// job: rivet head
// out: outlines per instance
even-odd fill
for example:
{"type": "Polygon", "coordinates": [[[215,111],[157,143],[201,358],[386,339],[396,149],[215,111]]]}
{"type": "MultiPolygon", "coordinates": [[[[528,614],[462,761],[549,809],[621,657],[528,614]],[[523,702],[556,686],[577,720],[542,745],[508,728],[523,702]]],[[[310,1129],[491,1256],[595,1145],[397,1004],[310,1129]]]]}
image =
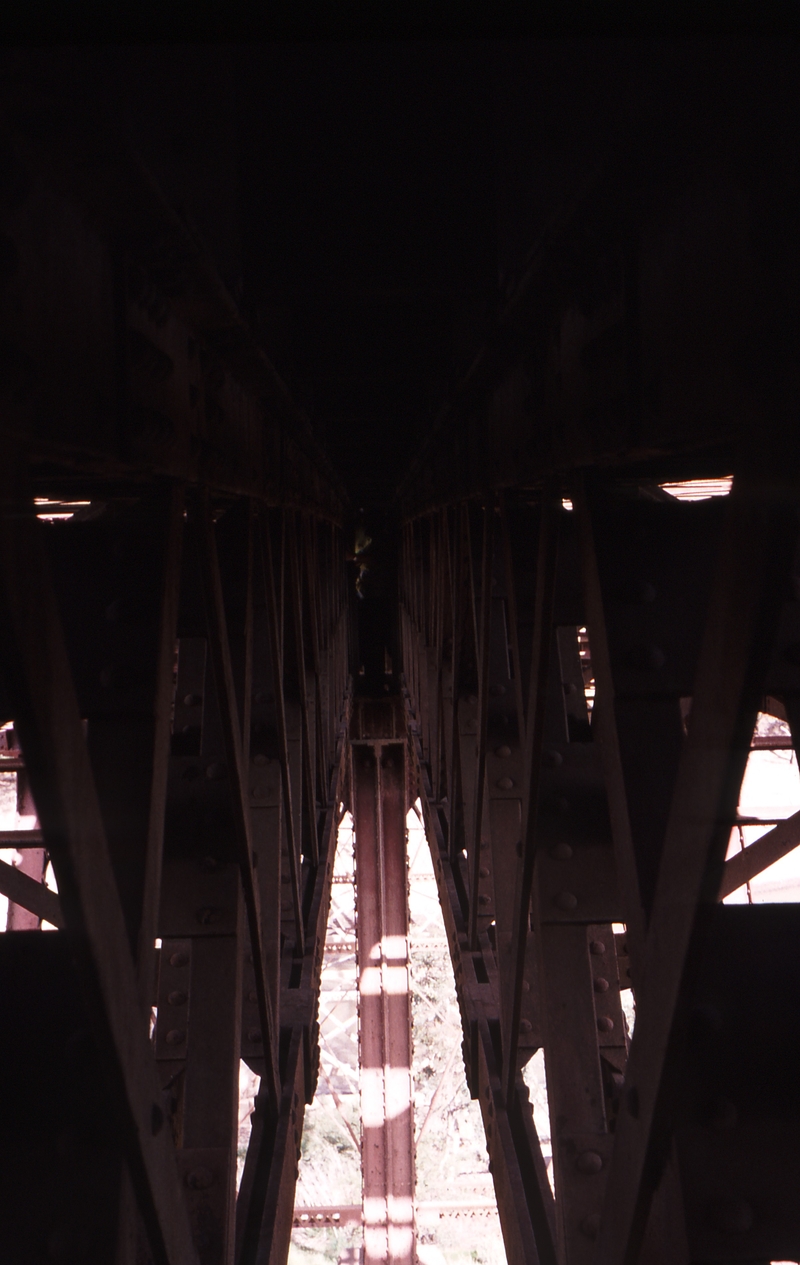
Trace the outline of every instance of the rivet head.
{"type": "Polygon", "coordinates": [[[252,761],[254,765],[261,767],[265,766],[268,762],[268,758],[262,753],[258,753],[253,756],[252,761]]]}
{"type": "Polygon", "coordinates": [[[505,759],[511,756],[511,748],[507,745],[502,745],[497,748],[496,753],[497,757],[501,759],[505,759]]]}
{"type": "Polygon", "coordinates": [[[723,1026],[723,1016],[719,1009],[713,1005],[707,1004],[698,1004],[692,1010],[690,1016],[690,1030],[692,1035],[697,1038],[710,1037],[719,1033],[723,1026]]]}
{"type": "Polygon", "coordinates": [[[530,1021],[526,1019],[522,1019],[520,1022],[519,1029],[521,1033],[528,1033],[532,1030],[532,1025],[530,1021]]]}
{"type": "Polygon", "coordinates": [[[173,1006],[182,1006],[186,1004],[187,1000],[187,993],[181,990],[174,990],[168,994],[168,1003],[173,1006]]]}
{"type": "Polygon", "coordinates": [[[642,644],[632,648],[628,655],[628,663],[631,668],[642,670],[660,670],[666,664],[666,656],[661,648],[652,644],[642,644]]]}
{"type": "Polygon", "coordinates": [[[603,1158],[598,1152],[587,1150],[579,1155],[577,1161],[577,1167],[580,1172],[589,1175],[599,1173],[603,1167],[603,1158]]]}
{"type": "Polygon", "coordinates": [[[600,1016],[597,1020],[597,1029],[602,1033],[608,1033],[614,1030],[614,1020],[609,1016],[600,1016]]]}
{"type": "Polygon", "coordinates": [[[201,1166],[190,1171],[186,1177],[186,1184],[191,1188],[197,1190],[207,1189],[214,1183],[214,1174],[207,1168],[201,1166]]]}
{"type": "Polygon", "coordinates": [[[573,855],[573,850],[571,846],[564,842],[559,842],[552,850],[551,854],[556,860],[566,861],[571,859],[573,855]]]}
{"type": "Polygon", "coordinates": [[[252,1028],[247,1030],[247,1040],[254,1043],[260,1043],[262,1040],[262,1035],[259,1029],[252,1028]]]}
{"type": "Polygon", "coordinates": [[[189,693],[184,696],[184,706],[190,707],[199,706],[202,701],[202,696],[194,693],[189,693]]]}
{"type": "Polygon", "coordinates": [[[202,907],[196,911],[196,917],[198,924],[206,926],[218,923],[222,920],[222,910],[216,907],[202,907]]]}
{"type": "Polygon", "coordinates": [[[709,1209],[709,1218],[717,1230],[724,1234],[743,1234],[752,1228],[754,1220],[753,1211],[749,1203],[742,1199],[732,1199],[730,1200],[721,1200],[711,1205],[709,1209]]]}
{"type": "Polygon", "coordinates": [[[555,749],[552,749],[545,752],[543,756],[543,761],[547,767],[554,768],[560,767],[563,763],[563,758],[562,753],[555,749]]]}
{"type": "Polygon", "coordinates": [[[559,892],[555,899],[556,906],[563,911],[573,911],[577,906],[578,902],[577,898],[572,892],[566,891],[559,892]]]}
{"type": "Polygon", "coordinates": [[[479,876],[485,879],[490,876],[490,872],[488,868],[484,866],[479,868],[479,876]]]}
{"type": "Polygon", "coordinates": [[[604,942],[598,939],[596,939],[591,941],[590,946],[590,951],[593,955],[600,956],[606,952],[604,942]]]}
{"type": "Polygon", "coordinates": [[[248,1001],[252,1004],[256,1004],[258,999],[257,994],[254,989],[248,992],[248,1001]]]}
{"type": "Polygon", "coordinates": [[[707,1105],[703,1114],[705,1122],[712,1130],[719,1132],[725,1132],[734,1128],[738,1123],[738,1110],[735,1104],[729,1099],[720,1095],[712,1099],[707,1105]]]}
{"type": "Polygon", "coordinates": [[[656,588],[652,583],[645,581],[639,581],[637,587],[638,597],[641,602],[649,604],[655,601],[657,594],[656,588]]]}
{"type": "Polygon", "coordinates": [[[563,692],[566,697],[571,697],[577,694],[577,686],[572,682],[563,682],[563,692]]]}
{"type": "Polygon", "coordinates": [[[178,968],[188,966],[189,958],[187,953],[183,951],[177,951],[170,955],[169,964],[173,967],[178,968]]]}
{"type": "Polygon", "coordinates": [[[506,692],[506,687],[503,685],[498,683],[494,684],[490,687],[490,693],[494,696],[499,697],[503,696],[506,692]]]}
{"type": "Polygon", "coordinates": [[[497,787],[503,790],[511,790],[514,785],[514,780],[506,775],[498,780],[497,787]]]}
{"type": "Polygon", "coordinates": [[[593,985],[594,991],[597,993],[604,993],[608,991],[609,987],[609,981],[603,977],[599,976],[594,978],[593,985]]]}
{"type": "Polygon", "coordinates": [[[530,984],[527,980],[523,980],[522,985],[522,991],[526,993],[530,993],[530,984]]]}
{"type": "Polygon", "coordinates": [[[592,1240],[596,1240],[600,1231],[601,1219],[599,1214],[595,1213],[586,1216],[581,1220],[580,1225],[581,1232],[588,1238],[592,1240]]]}
{"type": "Polygon", "coordinates": [[[800,642],[796,642],[785,646],[782,651],[783,657],[787,662],[794,666],[800,666],[800,642]]]}
{"type": "Polygon", "coordinates": [[[206,777],[210,780],[223,780],[226,776],[226,770],[225,765],[219,762],[211,762],[206,769],[206,777]]]}
{"type": "Polygon", "coordinates": [[[184,1030],[176,1029],[172,1029],[166,1033],[166,1044],[173,1046],[183,1044],[186,1038],[186,1034],[184,1030]]]}
{"type": "Polygon", "coordinates": [[[491,902],[491,898],[488,894],[482,893],[478,896],[478,903],[483,906],[488,906],[491,902]]]}

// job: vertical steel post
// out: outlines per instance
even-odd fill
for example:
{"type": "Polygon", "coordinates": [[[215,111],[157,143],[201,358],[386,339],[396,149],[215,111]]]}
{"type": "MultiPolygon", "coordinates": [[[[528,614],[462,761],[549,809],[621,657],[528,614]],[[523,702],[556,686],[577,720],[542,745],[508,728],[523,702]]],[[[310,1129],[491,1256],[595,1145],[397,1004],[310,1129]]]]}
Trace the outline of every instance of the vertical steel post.
{"type": "Polygon", "coordinates": [[[413,1131],[407,889],[405,838],[405,743],[395,735],[395,713],[392,703],[367,704],[355,714],[352,753],[352,774],[356,864],[362,1129],[362,1164],[365,1265],[381,1262],[410,1265],[415,1258],[413,1131]],[[368,724],[358,722],[369,711],[368,724]]]}

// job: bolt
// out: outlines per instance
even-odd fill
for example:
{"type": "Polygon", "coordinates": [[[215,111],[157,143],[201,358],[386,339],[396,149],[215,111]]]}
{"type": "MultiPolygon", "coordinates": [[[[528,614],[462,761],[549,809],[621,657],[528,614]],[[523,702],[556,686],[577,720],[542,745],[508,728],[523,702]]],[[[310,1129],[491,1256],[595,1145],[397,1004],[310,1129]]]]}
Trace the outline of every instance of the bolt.
{"type": "Polygon", "coordinates": [[[190,1171],[186,1177],[186,1183],[191,1189],[200,1190],[208,1189],[214,1182],[214,1174],[207,1168],[201,1166],[190,1171]]]}
{"type": "Polygon", "coordinates": [[[571,846],[564,842],[559,842],[553,849],[551,855],[556,859],[564,861],[572,859],[573,854],[573,850],[571,846]]]}
{"type": "Polygon", "coordinates": [[[591,940],[590,947],[590,952],[594,955],[599,956],[605,954],[605,944],[600,940],[591,940]]]}
{"type": "Polygon", "coordinates": [[[587,1237],[592,1240],[596,1240],[598,1236],[601,1224],[600,1214],[588,1214],[581,1220],[580,1225],[581,1232],[587,1237]]]}
{"type": "Polygon", "coordinates": [[[185,1005],[188,999],[186,992],[180,990],[176,990],[169,993],[168,998],[168,1003],[173,1006],[180,1006],[185,1005]]]}
{"type": "Polygon", "coordinates": [[[510,757],[511,753],[511,748],[506,745],[499,746],[496,751],[497,758],[504,759],[510,757]]]}
{"type": "Polygon", "coordinates": [[[222,918],[222,912],[219,908],[213,907],[204,907],[197,910],[196,917],[199,924],[206,926],[215,924],[220,922],[222,918]]]}
{"type": "Polygon", "coordinates": [[[718,1231],[724,1234],[743,1234],[752,1228],[754,1219],[752,1207],[743,1199],[732,1199],[730,1200],[721,1200],[711,1206],[709,1210],[709,1218],[718,1231]]]}
{"type": "Polygon", "coordinates": [[[178,1045],[183,1043],[186,1038],[186,1034],[184,1030],[174,1029],[167,1032],[165,1040],[168,1045],[178,1045]]]}
{"type": "Polygon", "coordinates": [[[600,1172],[603,1167],[603,1158],[598,1152],[587,1150],[579,1155],[577,1162],[577,1167],[580,1172],[588,1175],[592,1175],[600,1172]]]}
{"type": "Polygon", "coordinates": [[[738,1111],[736,1105],[730,1100],[722,1096],[718,1096],[709,1103],[705,1113],[705,1121],[709,1127],[718,1132],[723,1132],[735,1128],[738,1123],[738,1111]]]}
{"type": "Polygon", "coordinates": [[[593,982],[594,991],[597,993],[604,993],[608,991],[609,987],[609,981],[603,977],[597,976],[593,982]]]}
{"type": "Polygon", "coordinates": [[[189,693],[184,696],[184,706],[191,707],[199,706],[202,701],[202,696],[194,693],[189,693]]]}
{"type": "Polygon", "coordinates": [[[188,966],[189,959],[188,954],[182,951],[178,951],[170,955],[169,962],[170,965],[177,968],[188,966]]]}
{"type": "Polygon", "coordinates": [[[157,1136],[163,1126],[164,1120],[164,1114],[158,1104],[152,1104],[151,1109],[151,1132],[153,1136],[157,1136]]]}
{"type": "Polygon", "coordinates": [[[644,644],[635,647],[629,652],[628,659],[630,667],[641,670],[660,670],[666,664],[666,657],[664,653],[658,646],[651,644],[644,644]]]}
{"type": "Polygon", "coordinates": [[[60,1261],[70,1259],[73,1245],[73,1236],[68,1227],[61,1226],[53,1229],[47,1237],[47,1247],[48,1257],[55,1261],[60,1261]]]}
{"type": "Polygon", "coordinates": [[[572,893],[568,891],[562,891],[555,897],[555,903],[558,908],[565,912],[574,910],[577,906],[578,902],[577,897],[572,893]]]}
{"type": "Polygon", "coordinates": [[[605,1033],[613,1031],[614,1027],[614,1020],[609,1016],[600,1016],[597,1020],[597,1026],[599,1031],[605,1033]]]}
{"type": "Polygon", "coordinates": [[[563,763],[563,756],[558,750],[552,749],[544,753],[543,761],[547,767],[554,768],[560,767],[563,763]]]}
{"type": "Polygon", "coordinates": [[[657,593],[655,586],[651,583],[646,581],[641,581],[636,585],[637,595],[641,603],[651,603],[655,600],[657,593]]]}
{"type": "Polygon", "coordinates": [[[514,780],[507,776],[504,776],[497,781],[497,787],[503,790],[511,790],[514,785],[514,780]]]}
{"type": "Polygon", "coordinates": [[[532,1025],[530,1021],[526,1019],[522,1019],[520,1022],[520,1033],[528,1033],[532,1030],[532,1025]]]}
{"type": "Polygon", "coordinates": [[[11,238],[4,236],[0,238],[0,285],[4,285],[11,281],[17,272],[19,265],[19,254],[17,246],[11,238]]]}
{"type": "Polygon", "coordinates": [[[693,1036],[701,1038],[719,1033],[723,1025],[723,1018],[719,1009],[713,1005],[705,1004],[699,1004],[692,1009],[690,1017],[690,1028],[693,1036]]]}

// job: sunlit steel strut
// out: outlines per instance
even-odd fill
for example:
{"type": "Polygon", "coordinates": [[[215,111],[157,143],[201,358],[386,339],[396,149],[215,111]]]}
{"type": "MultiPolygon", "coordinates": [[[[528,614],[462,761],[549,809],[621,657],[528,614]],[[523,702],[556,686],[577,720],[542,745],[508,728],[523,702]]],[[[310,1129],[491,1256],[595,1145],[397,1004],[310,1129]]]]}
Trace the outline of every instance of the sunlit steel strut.
{"type": "Polygon", "coordinates": [[[408,965],[408,914],[405,833],[406,802],[405,743],[396,699],[358,703],[352,723],[352,793],[355,839],[362,1131],[362,1174],[365,1263],[389,1261],[394,1265],[410,1265],[414,1260],[414,1184],[410,1004],[408,965]]]}

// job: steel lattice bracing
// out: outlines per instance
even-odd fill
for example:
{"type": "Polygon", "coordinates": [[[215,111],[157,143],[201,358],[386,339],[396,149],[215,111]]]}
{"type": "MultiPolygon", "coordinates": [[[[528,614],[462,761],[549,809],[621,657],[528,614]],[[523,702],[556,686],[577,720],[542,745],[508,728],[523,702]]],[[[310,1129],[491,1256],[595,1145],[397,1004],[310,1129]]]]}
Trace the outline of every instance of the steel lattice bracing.
{"type": "Polygon", "coordinates": [[[312,1096],[316,1077],[316,1004],[336,826],[344,788],[350,691],[349,614],[339,488],[274,371],[252,342],[213,271],[135,161],[104,171],[99,206],[86,183],[62,181],[51,149],[6,136],[6,167],[19,178],[20,197],[5,207],[6,226],[16,233],[19,268],[4,292],[8,373],[4,378],[1,575],[3,720],[7,722],[3,769],[19,772],[38,818],[37,828],[3,842],[52,859],[58,897],[22,868],[3,867],[0,882],[11,901],[61,930],[0,937],[7,1035],[3,1055],[2,1256],[19,1260],[281,1261],[287,1255],[303,1105],[312,1096]],[[262,1077],[240,1197],[235,1191],[240,1057],[262,1077]],[[47,324],[28,278],[39,270],[59,274],[47,324]]]}
{"type": "MultiPolygon", "coordinates": [[[[481,1103],[508,1260],[556,1265],[648,1265],[798,1258],[797,905],[722,905],[729,893],[797,844],[797,813],[731,860],[725,854],[758,711],[781,715],[796,745],[800,699],[797,206],[794,148],[771,120],[764,61],[732,126],[722,105],[668,131],[681,85],[651,99],[645,127],[608,117],[601,158],[567,189],[554,164],[542,232],[493,304],[483,345],[454,385],[405,474],[356,428],[342,439],[352,469],[371,451],[359,491],[401,478],[372,558],[384,588],[357,599],[347,495],[305,419],[222,282],[199,236],[159,191],[97,87],[46,98],[52,60],[38,80],[18,67],[3,80],[0,108],[0,498],[0,722],[0,773],[17,776],[31,829],[1,840],[26,852],[28,865],[0,869],[13,914],[0,946],[4,1031],[0,1061],[0,1256],[18,1265],[109,1260],[121,1265],[284,1265],[304,1108],[315,1084],[317,1002],[336,823],[350,807],[366,871],[403,883],[403,811],[420,795],[453,957],[470,1087],[481,1103]],[[546,1059],[555,1180],[552,1194],[521,1069],[539,1049],[546,1059]],[[238,1068],[243,1057],[262,1079],[241,1188],[235,1199],[238,1068]],[[730,495],[695,504],[676,501],[665,486],[733,476],[730,495]],[[621,985],[634,989],[637,1023],[628,1038],[621,985]],[[50,858],[59,893],[39,882],[50,858]],[[356,697],[375,684],[393,700],[356,697]]],[[[370,1174],[375,1256],[396,1228],[399,1257],[413,1229],[407,1075],[398,1130],[364,1121],[381,1156],[370,1174]]],[[[402,902],[387,901],[361,929],[389,981],[406,970],[402,902]]],[[[376,1003],[366,1070],[382,1075],[408,1058],[391,1050],[408,998],[389,992],[376,1003]]],[[[531,158],[498,146],[496,162],[508,190],[531,158]]],[[[730,107],[742,82],[721,57],[714,72],[730,107]]],[[[391,303],[405,303],[401,262],[392,272],[391,303]]],[[[392,388],[379,374],[365,398],[392,388]]]]}

